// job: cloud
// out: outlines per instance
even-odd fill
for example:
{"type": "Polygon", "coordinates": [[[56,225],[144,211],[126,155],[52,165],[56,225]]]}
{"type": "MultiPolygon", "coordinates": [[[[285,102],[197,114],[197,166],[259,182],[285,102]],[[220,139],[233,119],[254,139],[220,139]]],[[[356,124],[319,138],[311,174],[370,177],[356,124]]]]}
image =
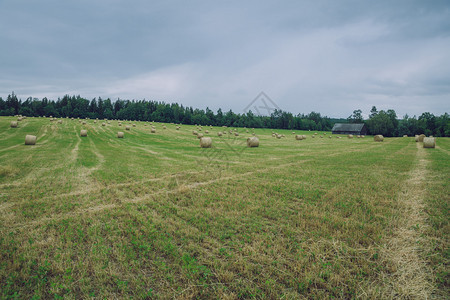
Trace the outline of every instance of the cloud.
{"type": "Polygon", "coordinates": [[[131,4],[124,1],[6,1],[0,2],[0,10],[9,12],[0,18],[0,43],[5,46],[0,54],[0,95],[5,96],[12,91],[24,98],[30,96],[56,98],[66,94],[80,95],[89,98],[100,97],[176,101],[184,105],[205,108],[240,111],[263,90],[282,108],[297,113],[320,112],[324,115],[346,117],[360,107],[365,114],[374,105],[382,109],[393,108],[400,114],[419,114],[427,110],[439,115],[448,110],[450,71],[450,10],[446,1],[285,1],[282,6],[278,1],[217,2],[203,1],[135,1],[131,4]]]}

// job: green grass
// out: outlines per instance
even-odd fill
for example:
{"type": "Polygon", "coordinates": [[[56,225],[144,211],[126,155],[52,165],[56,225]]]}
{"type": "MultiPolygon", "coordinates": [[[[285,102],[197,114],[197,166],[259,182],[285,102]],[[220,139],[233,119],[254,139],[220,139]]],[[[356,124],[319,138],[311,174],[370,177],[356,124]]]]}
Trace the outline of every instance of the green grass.
{"type": "MultiPolygon", "coordinates": [[[[238,128],[240,136],[216,137],[223,128],[208,129],[213,139],[213,149],[201,149],[197,138],[191,134],[195,127],[183,125],[179,131],[169,123],[166,130],[156,123],[157,133],[150,134],[150,126],[140,122],[128,132],[114,120],[105,127],[88,119],[85,126],[76,120],[64,119],[61,125],[43,118],[29,118],[19,122],[19,128],[9,128],[12,117],[0,117],[0,287],[1,298],[138,298],[351,298],[361,296],[363,287],[379,281],[379,275],[392,272],[389,265],[379,257],[379,248],[390,236],[397,225],[398,210],[397,195],[413,166],[417,148],[413,138],[388,138],[377,144],[370,136],[362,139],[311,138],[311,132],[296,132],[309,136],[306,140],[296,141],[290,131],[278,130],[286,138],[278,139],[271,137],[272,130],[256,128],[255,133],[260,139],[260,148],[245,148],[246,129],[238,128]],[[26,134],[38,135],[36,146],[24,146],[24,138],[26,134]],[[82,128],[88,129],[88,137],[78,136],[82,128]],[[118,131],[125,132],[125,139],[115,138],[118,131]]],[[[448,252],[449,138],[439,138],[437,149],[427,149],[427,159],[431,160],[425,200],[430,226],[427,234],[433,242],[425,258],[435,271],[436,287],[440,295],[449,295],[448,252]]]]}

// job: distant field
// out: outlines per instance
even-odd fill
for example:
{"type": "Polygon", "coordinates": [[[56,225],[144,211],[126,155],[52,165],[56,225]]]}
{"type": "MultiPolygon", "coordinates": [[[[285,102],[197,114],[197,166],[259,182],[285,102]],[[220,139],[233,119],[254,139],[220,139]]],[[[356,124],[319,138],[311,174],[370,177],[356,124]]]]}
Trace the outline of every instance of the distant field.
{"type": "Polygon", "coordinates": [[[9,128],[13,117],[0,117],[0,299],[65,298],[69,299],[92,298],[211,298],[215,299],[256,298],[292,299],[307,298],[339,298],[450,297],[449,262],[450,138],[438,138],[436,149],[425,149],[412,138],[385,138],[384,142],[374,142],[372,137],[357,139],[319,137],[312,138],[313,132],[295,132],[307,135],[307,140],[296,141],[291,131],[275,130],[286,137],[276,140],[269,129],[254,129],[260,140],[260,148],[246,148],[246,138],[251,136],[252,129],[236,128],[240,135],[216,136],[223,128],[203,127],[213,139],[213,149],[200,149],[198,139],[191,133],[197,127],[184,125],[178,130],[171,124],[152,123],[158,132],[150,134],[150,123],[138,122],[128,131],[116,121],[102,126],[102,121],[87,120],[84,126],[78,120],[62,119],[62,125],[45,118],[29,118],[19,122],[18,128],[9,128]],[[37,145],[23,145],[27,134],[37,135],[37,145]],[[80,137],[80,129],[88,129],[88,137],[80,137]],[[123,140],[116,137],[118,130],[125,133],[123,140]]]}

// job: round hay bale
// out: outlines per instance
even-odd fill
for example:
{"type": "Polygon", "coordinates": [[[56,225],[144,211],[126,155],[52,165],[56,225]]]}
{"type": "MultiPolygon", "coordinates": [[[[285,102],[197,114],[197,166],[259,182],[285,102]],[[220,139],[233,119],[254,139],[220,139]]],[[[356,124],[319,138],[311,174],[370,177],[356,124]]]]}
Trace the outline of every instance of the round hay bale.
{"type": "Polygon", "coordinates": [[[253,132],[252,135],[255,136],[257,134],[253,132]]]}
{"type": "Polygon", "coordinates": [[[125,128],[126,130],[130,130],[131,129],[130,125],[126,125],[125,128]]]}
{"type": "Polygon", "coordinates": [[[192,132],[193,135],[198,135],[198,132],[194,130],[192,132]]]}
{"type": "Polygon", "coordinates": [[[322,134],[320,137],[321,138],[323,138],[322,134]]]}
{"type": "Polygon", "coordinates": [[[351,134],[349,134],[348,137],[349,139],[353,139],[353,135],[351,134]]]}
{"type": "Polygon", "coordinates": [[[293,135],[295,135],[295,132],[292,132],[293,135]]]}
{"type": "Polygon", "coordinates": [[[201,137],[200,140],[200,147],[203,148],[211,148],[212,144],[212,138],[210,137],[201,137]]]}
{"type": "Polygon", "coordinates": [[[259,147],[259,139],[256,137],[250,137],[248,138],[247,139],[247,146],[250,147],[259,147]]]}
{"type": "Polygon", "coordinates": [[[282,135],[278,134],[276,136],[277,139],[281,139],[282,137],[282,135]]]}
{"type": "Polygon", "coordinates": [[[133,127],[136,127],[136,124],[132,124],[133,127]]]}
{"type": "Polygon", "coordinates": [[[313,138],[315,138],[315,135],[310,136],[313,138]]]}
{"type": "Polygon", "coordinates": [[[237,132],[234,133],[235,136],[239,136],[239,133],[237,132]]]}
{"type": "Polygon", "coordinates": [[[23,117],[19,117],[18,116],[17,121],[22,121],[23,119],[23,117]]]}
{"type": "Polygon", "coordinates": [[[10,126],[12,128],[17,128],[18,126],[18,122],[16,121],[11,121],[10,126]]]}
{"type": "Polygon", "coordinates": [[[35,145],[36,143],[36,141],[37,137],[33,135],[26,135],[25,140],[25,145],[35,145]]]}
{"type": "Polygon", "coordinates": [[[94,124],[98,123],[96,122],[98,121],[94,120],[94,124]]]}
{"type": "Polygon", "coordinates": [[[314,135],[318,135],[317,131],[315,134],[314,132],[314,135]]]}
{"type": "Polygon", "coordinates": [[[423,141],[423,148],[435,148],[436,144],[436,138],[432,137],[425,137],[423,141]]]}
{"type": "Polygon", "coordinates": [[[83,120],[82,125],[86,125],[86,122],[84,121],[83,120]]]}
{"type": "Polygon", "coordinates": [[[420,134],[422,135],[419,135],[419,142],[423,142],[423,141],[426,136],[424,134],[420,134]]]}
{"type": "Polygon", "coordinates": [[[179,130],[181,128],[178,126],[177,125],[176,130],[179,130]]]}
{"type": "Polygon", "coordinates": [[[163,125],[163,129],[166,129],[168,127],[164,126],[163,125]]]}
{"type": "Polygon", "coordinates": [[[405,138],[407,138],[409,136],[405,134],[405,135],[402,136],[405,138]]]}
{"type": "Polygon", "coordinates": [[[156,133],[156,129],[154,128],[152,128],[151,131],[151,133],[156,133]]]}
{"type": "Polygon", "coordinates": [[[298,140],[303,140],[303,135],[295,135],[295,139],[298,140]]]}
{"type": "Polygon", "coordinates": [[[308,137],[306,135],[302,135],[302,138],[305,139],[308,137]]]}
{"type": "Polygon", "coordinates": [[[419,142],[419,135],[415,135],[415,142],[419,142]]]}
{"type": "Polygon", "coordinates": [[[272,137],[276,137],[275,133],[272,133],[272,137]]]}
{"type": "Polygon", "coordinates": [[[209,131],[207,130],[205,130],[205,134],[209,134],[209,131]]]}
{"type": "Polygon", "coordinates": [[[118,132],[117,135],[118,138],[124,138],[124,132],[118,132]]]}
{"type": "Polygon", "coordinates": [[[223,135],[222,132],[218,132],[217,134],[219,137],[223,135]]]}
{"type": "Polygon", "coordinates": [[[105,124],[103,121],[102,126],[106,126],[106,122],[105,124]]]}
{"type": "Polygon", "coordinates": [[[80,136],[83,137],[87,137],[87,130],[81,130],[80,132],[80,136]]]}
{"type": "Polygon", "coordinates": [[[198,139],[200,139],[205,136],[201,133],[198,133],[197,136],[198,139]]]}
{"type": "Polygon", "coordinates": [[[375,135],[374,137],[374,141],[379,142],[383,142],[384,138],[383,135],[375,135]]]}
{"type": "Polygon", "coordinates": [[[361,138],[364,138],[366,136],[362,135],[361,134],[361,138]]]}
{"type": "Polygon", "coordinates": [[[333,136],[329,136],[330,140],[332,137],[333,136]]]}

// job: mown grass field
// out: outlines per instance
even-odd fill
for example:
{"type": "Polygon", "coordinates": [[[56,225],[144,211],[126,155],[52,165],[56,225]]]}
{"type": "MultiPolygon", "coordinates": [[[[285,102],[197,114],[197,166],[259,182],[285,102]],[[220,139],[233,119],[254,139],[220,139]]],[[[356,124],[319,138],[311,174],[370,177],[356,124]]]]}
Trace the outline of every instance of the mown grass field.
{"type": "Polygon", "coordinates": [[[1,299],[159,298],[200,298],[211,299],[262,298],[285,299],[314,298],[364,298],[409,297],[407,282],[404,290],[391,285],[400,272],[389,255],[389,243],[408,218],[403,208],[411,174],[426,162],[420,185],[413,184],[414,192],[420,194],[421,212],[424,221],[412,229],[419,238],[414,250],[430,285],[423,288],[424,292],[439,298],[449,297],[449,223],[449,210],[450,138],[438,138],[436,149],[423,149],[411,138],[387,138],[380,144],[369,137],[363,139],[331,138],[311,138],[311,132],[296,132],[309,136],[306,140],[296,141],[290,131],[275,130],[286,138],[278,139],[271,137],[272,130],[255,129],[261,147],[248,149],[244,141],[252,134],[239,127],[240,136],[216,136],[223,128],[206,128],[213,139],[213,149],[201,149],[197,138],[191,134],[195,126],[182,125],[178,132],[170,123],[164,131],[161,124],[154,123],[157,133],[150,133],[151,125],[139,122],[128,132],[114,120],[105,126],[88,119],[85,126],[77,120],[63,119],[62,125],[45,118],[29,118],[19,122],[18,128],[9,128],[13,117],[0,117],[0,291],[1,299]],[[37,135],[37,145],[24,146],[25,134],[37,135]],[[88,137],[80,137],[80,129],[88,129],[88,137]],[[118,130],[125,132],[125,139],[116,138],[118,130]]]}

